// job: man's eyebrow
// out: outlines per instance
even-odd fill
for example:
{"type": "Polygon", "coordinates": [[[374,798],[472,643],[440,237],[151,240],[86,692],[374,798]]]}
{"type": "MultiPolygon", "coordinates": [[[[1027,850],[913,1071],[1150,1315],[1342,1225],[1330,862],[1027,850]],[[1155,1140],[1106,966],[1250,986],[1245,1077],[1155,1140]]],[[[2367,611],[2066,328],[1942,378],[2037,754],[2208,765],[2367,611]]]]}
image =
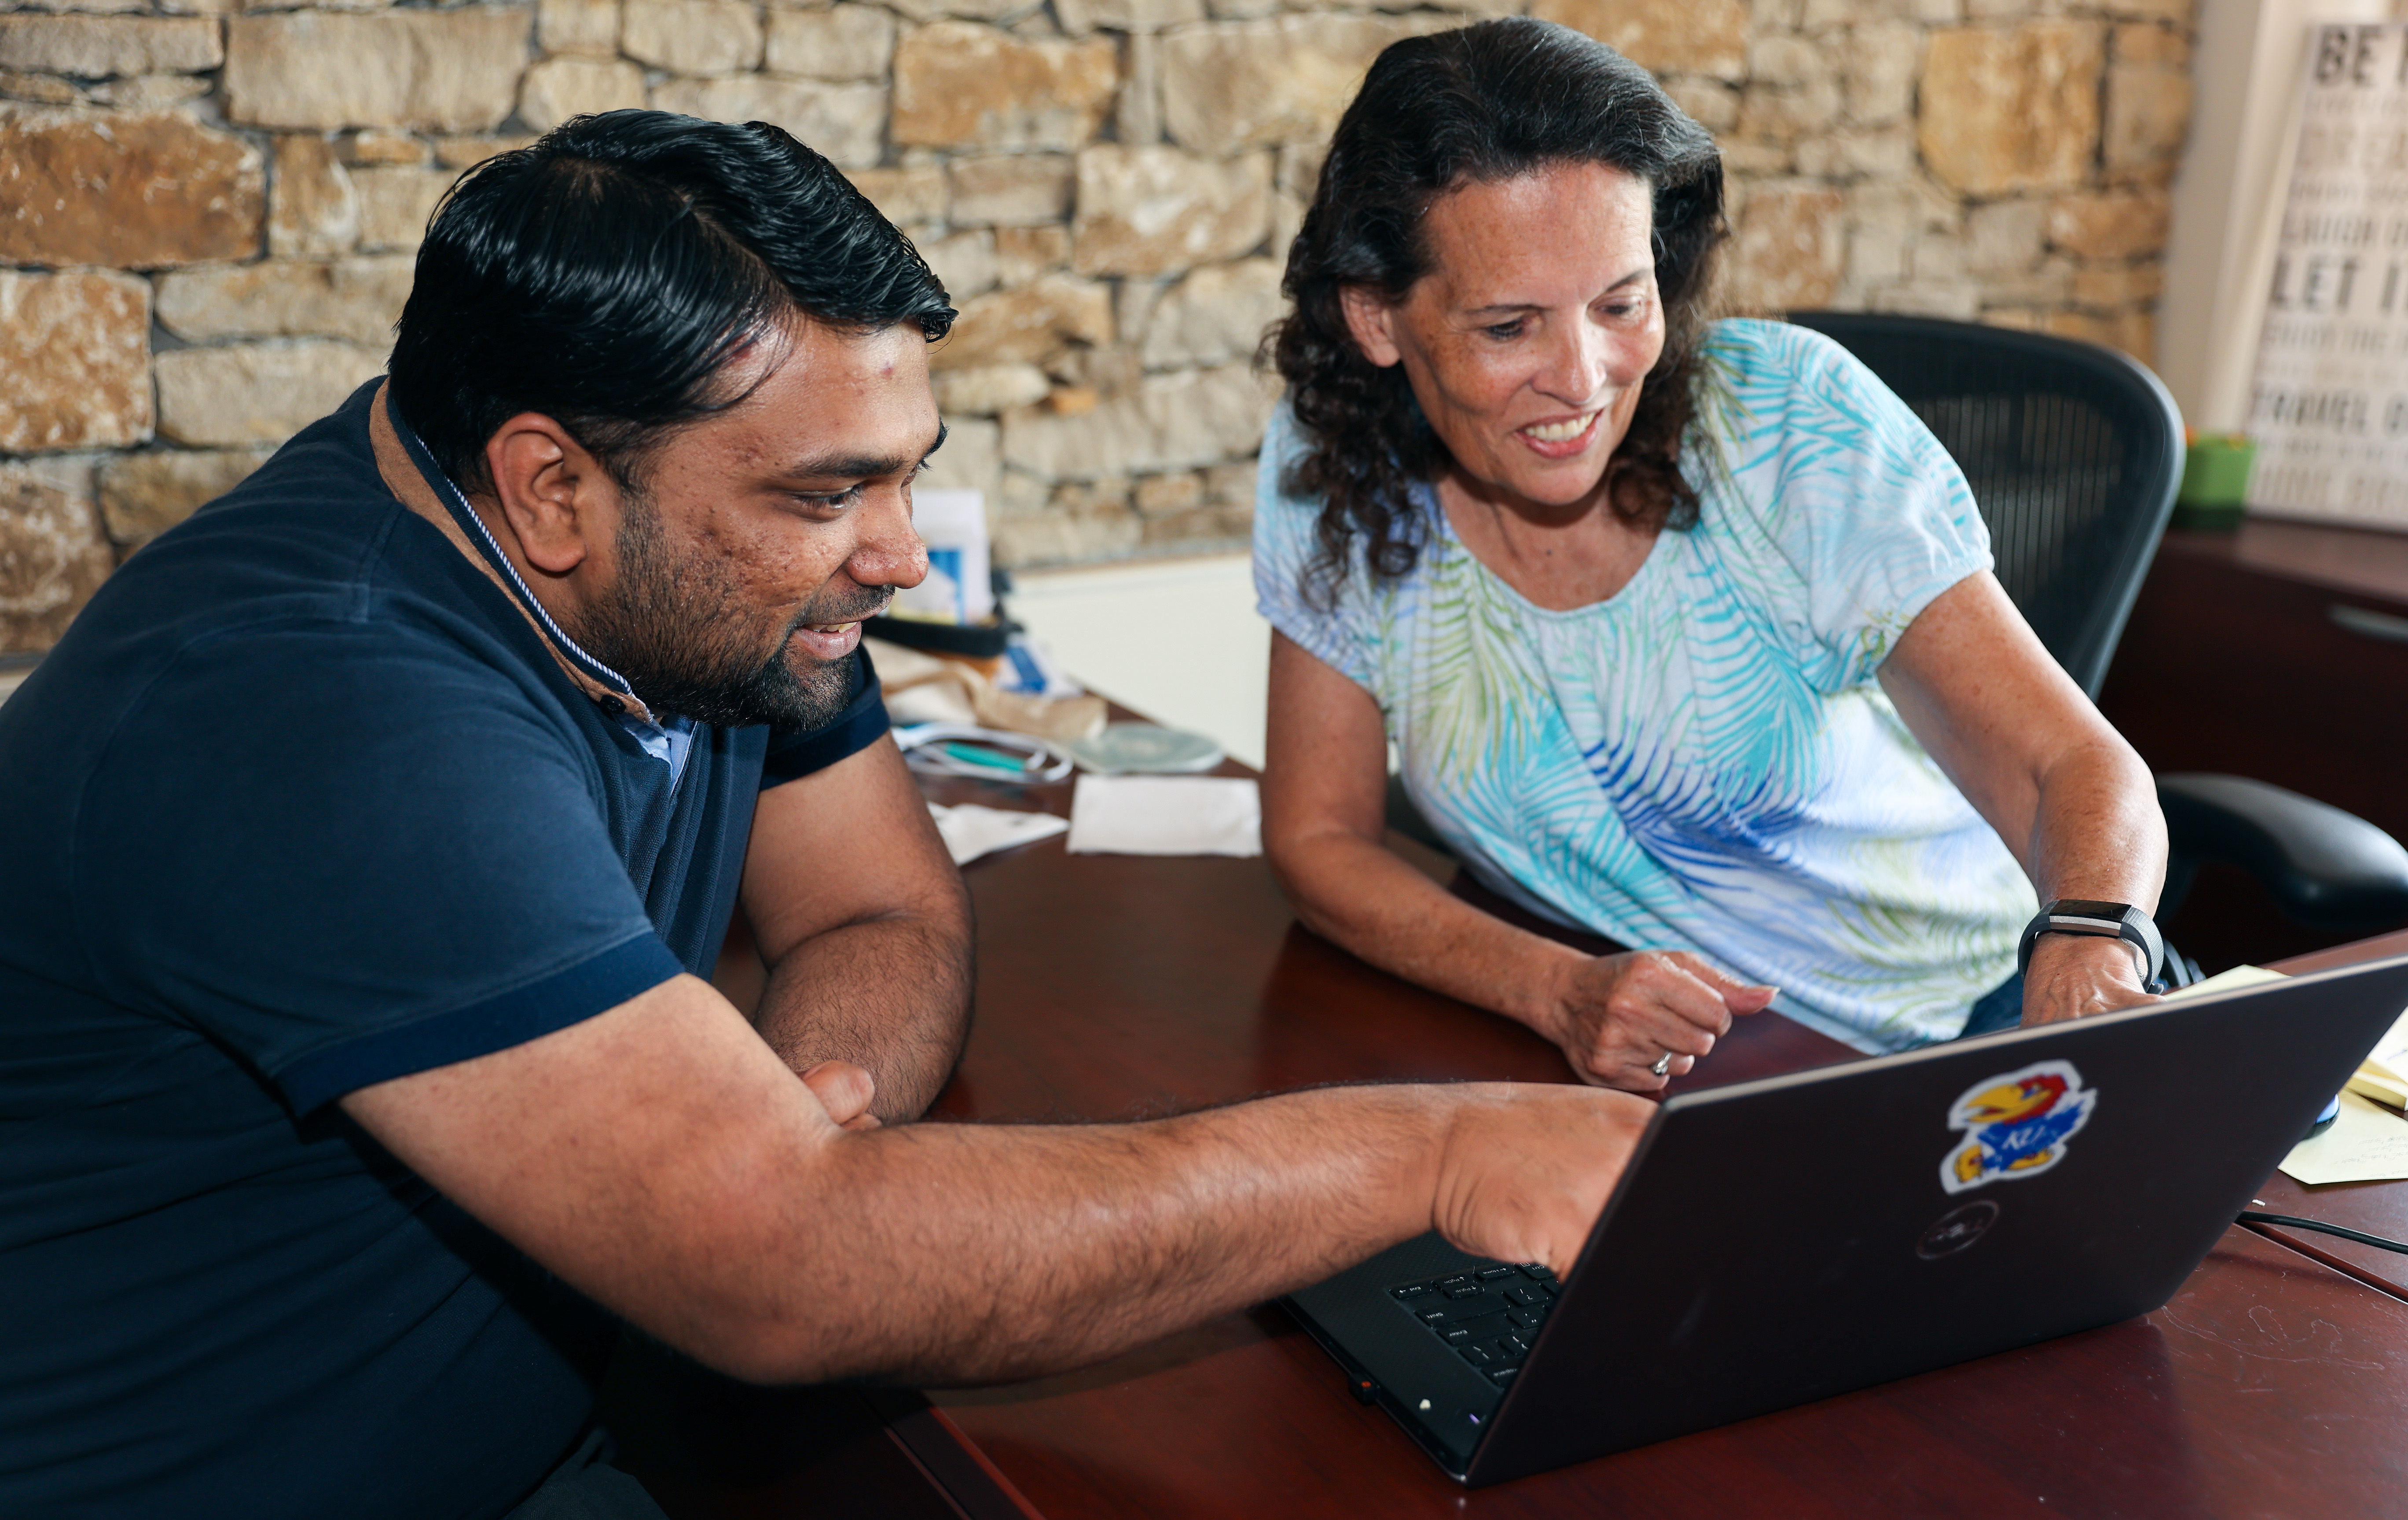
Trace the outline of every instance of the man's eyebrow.
{"type": "Polygon", "coordinates": [[[798,461],[787,466],[783,473],[791,478],[819,480],[846,480],[869,479],[910,472],[942,445],[950,430],[941,423],[935,441],[917,459],[906,456],[827,455],[798,461]]]}

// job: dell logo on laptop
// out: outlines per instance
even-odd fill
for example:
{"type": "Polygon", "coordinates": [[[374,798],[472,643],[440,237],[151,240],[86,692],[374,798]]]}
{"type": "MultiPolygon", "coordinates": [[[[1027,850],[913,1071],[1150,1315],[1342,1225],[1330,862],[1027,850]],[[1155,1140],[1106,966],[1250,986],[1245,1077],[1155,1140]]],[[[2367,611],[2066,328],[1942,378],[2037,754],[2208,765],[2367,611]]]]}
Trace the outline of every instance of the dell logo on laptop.
{"type": "Polygon", "coordinates": [[[1982,1200],[1954,1210],[1942,1216],[1923,1232],[1916,1244],[1916,1255],[1928,1260],[1934,1260],[1964,1251],[1981,1239],[2000,1216],[2000,1209],[1995,1201],[1982,1200]]]}

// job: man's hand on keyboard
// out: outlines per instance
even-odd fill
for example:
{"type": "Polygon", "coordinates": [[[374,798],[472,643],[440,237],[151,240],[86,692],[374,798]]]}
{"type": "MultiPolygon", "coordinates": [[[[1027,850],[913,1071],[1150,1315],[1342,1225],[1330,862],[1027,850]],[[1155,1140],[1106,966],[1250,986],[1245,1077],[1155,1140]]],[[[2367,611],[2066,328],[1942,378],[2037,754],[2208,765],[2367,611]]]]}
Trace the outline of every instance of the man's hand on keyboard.
{"type": "Polygon", "coordinates": [[[1432,1193],[1431,1224],[1457,1247],[1498,1261],[1543,1263],[1559,1272],[1569,1271],[1654,1111],[1653,1103],[1627,1093],[1565,1085],[1491,1083],[1447,1090],[1459,1100],[1438,1156],[1432,1193]]]}

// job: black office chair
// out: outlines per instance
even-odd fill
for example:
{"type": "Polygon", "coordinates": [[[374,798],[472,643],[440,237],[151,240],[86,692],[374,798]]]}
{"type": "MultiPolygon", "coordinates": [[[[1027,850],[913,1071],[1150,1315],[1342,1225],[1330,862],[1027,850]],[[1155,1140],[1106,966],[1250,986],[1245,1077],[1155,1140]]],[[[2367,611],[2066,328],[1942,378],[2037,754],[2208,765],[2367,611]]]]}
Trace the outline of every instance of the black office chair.
{"type": "MultiPolygon", "coordinates": [[[[1824,333],[1849,350],[1906,402],[1959,463],[1992,536],[1998,578],[2050,652],[2095,700],[2172,510],[2186,454],[2183,425],[2176,407],[2157,376],[2122,353],[2076,340],[1926,317],[1815,310],[1790,314],[1790,322],[1824,333]]],[[[2266,783],[2225,775],[2171,774],[2157,778],[2172,847],[2159,917],[2172,915],[2202,863],[2226,860],[2262,882],[2285,914],[2312,928],[2363,933],[2408,920],[2408,852],[2384,831],[2352,814],[2266,783]]],[[[1392,777],[1388,810],[1391,828],[1443,850],[1392,777]]]]}
{"type": "MultiPolygon", "coordinates": [[[[1998,578],[2050,652],[2094,700],[2169,518],[2184,466],[2184,427],[2174,403],[2154,373],[2120,352],[2071,339],[1917,316],[1823,311],[1792,313],[1790,321],[1830,336],[1870,367],[1937,436],[1963,469],[1992,536],[1998,578]]],[[[2160,917],[2172,913],[2203,862],[2229,861],[2262,882],[2286,915],[2314,928],[2362,933],[2408,920],[2408,853],[2386,833],[2352,814],[2261,782],[2213,774],[2167,774],[2157,779],[2172,846],[2160,917]]]]}

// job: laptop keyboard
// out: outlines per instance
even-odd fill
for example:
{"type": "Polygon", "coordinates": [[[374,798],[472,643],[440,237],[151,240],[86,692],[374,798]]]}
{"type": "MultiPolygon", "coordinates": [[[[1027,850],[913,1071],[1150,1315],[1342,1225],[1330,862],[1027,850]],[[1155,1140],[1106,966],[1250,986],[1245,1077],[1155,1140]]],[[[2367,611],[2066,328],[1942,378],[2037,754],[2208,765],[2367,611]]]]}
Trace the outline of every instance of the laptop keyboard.
{"type": "Polygon", "coordinates": [[[1559,1289],[1550,1269],[1536,1264],[1518,1267],[1500,1266],[1395,1286],[1389,1294],[1426,1327],[1500,1387],[1510,1384],[1524,1363],[1559,1289]]]}

